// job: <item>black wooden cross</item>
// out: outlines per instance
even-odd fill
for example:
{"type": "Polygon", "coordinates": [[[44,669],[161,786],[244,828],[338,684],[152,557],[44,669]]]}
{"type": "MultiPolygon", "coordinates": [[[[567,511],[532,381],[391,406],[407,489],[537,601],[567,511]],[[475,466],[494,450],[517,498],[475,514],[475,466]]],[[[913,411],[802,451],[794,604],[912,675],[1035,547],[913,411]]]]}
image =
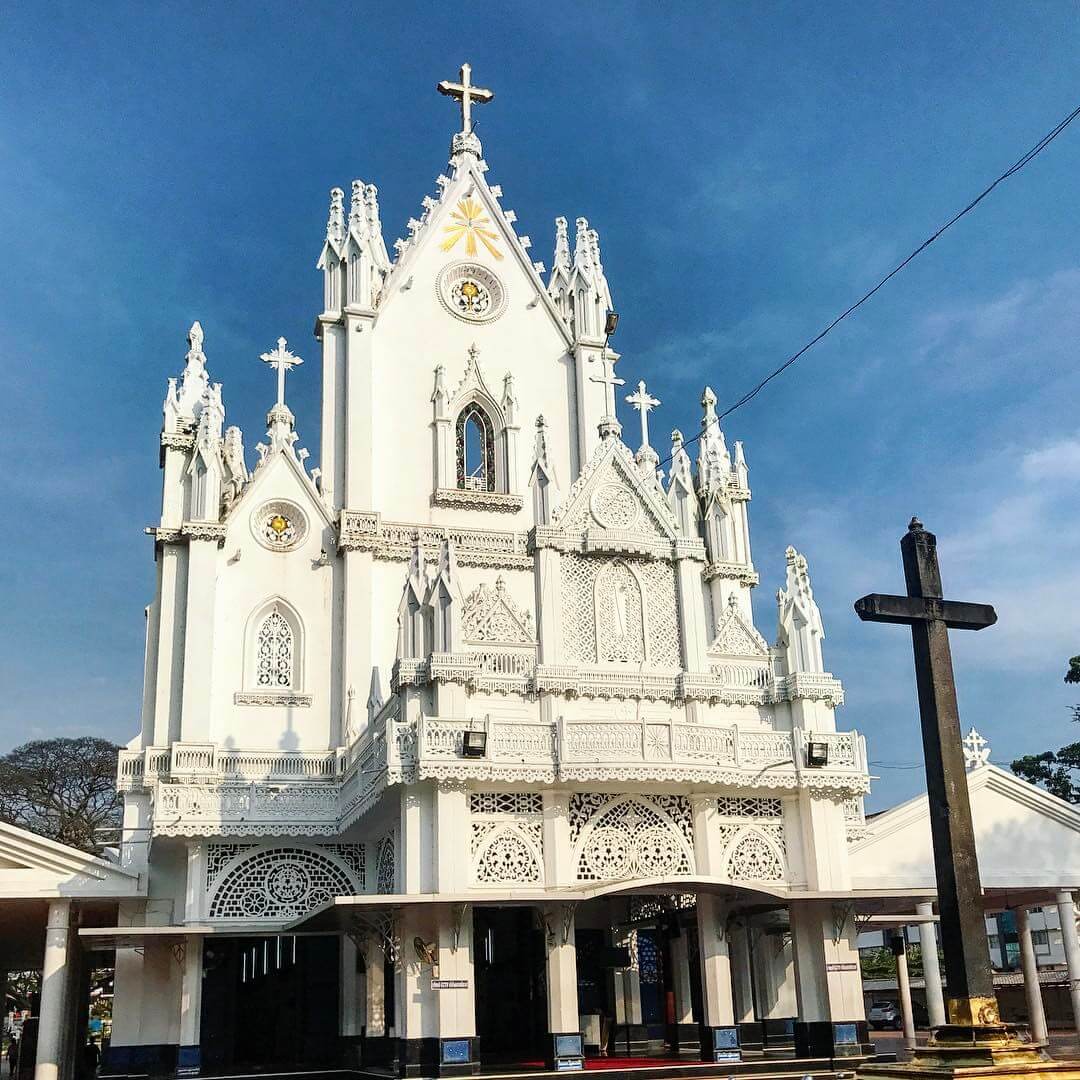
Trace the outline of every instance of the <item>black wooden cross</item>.
{"type": "Polygon", "coordinates": [[[948,632],[949,628],[977,630],[995,624],[997,617],[992,606],[943,599],[935,536],[914,517],[900,543],[908,595],[869,594],[853,605],[861,620],[911,625],[920,711],[948,1001],[948,1022],[955,1025],[980,1026],[999,1024],[989,953],[948,632]]]}

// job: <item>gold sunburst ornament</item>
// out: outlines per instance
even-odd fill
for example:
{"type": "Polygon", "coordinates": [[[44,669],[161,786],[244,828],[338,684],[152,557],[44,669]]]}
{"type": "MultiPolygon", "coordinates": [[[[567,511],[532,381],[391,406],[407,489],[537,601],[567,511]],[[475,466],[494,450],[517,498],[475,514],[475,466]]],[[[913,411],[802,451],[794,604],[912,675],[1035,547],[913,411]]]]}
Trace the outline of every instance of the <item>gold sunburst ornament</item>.
{"type": "Polygon", "coordinates": [[[442,250],[449,253],[464,236],[466,254],[474,257],[477,253],[477,238],[481,242],[490,254],[499,261],[504,257],[497,247],[498,235],[491,227],[491,220],[486,214],[481,203],[469,196],[460,200],[450,215],[451,223],[443,227],[446,238],[441,245],[442,250]]]}

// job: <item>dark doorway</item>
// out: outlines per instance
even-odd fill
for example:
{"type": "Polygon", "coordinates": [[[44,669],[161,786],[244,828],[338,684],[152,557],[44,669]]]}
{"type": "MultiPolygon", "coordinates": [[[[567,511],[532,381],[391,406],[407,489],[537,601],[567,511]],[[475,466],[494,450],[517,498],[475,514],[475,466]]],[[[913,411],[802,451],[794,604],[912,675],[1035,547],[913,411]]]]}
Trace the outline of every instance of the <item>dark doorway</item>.
{"type": "Polygon", "coordinates": [[[204,977],[201,1022],[204,1072],[239,1069],[262,1070],[292,1066],[325,1066],[339,1063],[339,939],[335,936],[279,936],[275,937],[215,939],[207,944],[204,956],[204,977]]]}
{"type": "Polygon", "coordinates": [[[477,908],[474,915],[474,939],[476,1024],[480,1058],[483,1063],[542,1061],[546,1056],[547,1014],[543,933],[535,926],[532,908],[477,908]]]}

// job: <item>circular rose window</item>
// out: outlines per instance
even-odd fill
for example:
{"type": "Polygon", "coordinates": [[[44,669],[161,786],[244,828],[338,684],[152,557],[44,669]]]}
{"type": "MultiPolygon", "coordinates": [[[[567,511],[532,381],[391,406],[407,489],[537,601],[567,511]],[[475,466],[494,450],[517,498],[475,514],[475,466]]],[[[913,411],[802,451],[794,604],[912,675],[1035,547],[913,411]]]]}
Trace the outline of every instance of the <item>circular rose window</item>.
{"type": "Polygon", "coordinates": [[[481,265],[472,263],[456,263],[445,268],[439,276],[437,283],[437,294],[444,307],[454,315],[468,322],[481,323],[493,321],[503,313],[506,301],[505,290],[500,280],[492,271],[481,265]]]}
{"type": "Polygon", "coordinates": [[[274,551],[289,551],[300,545],[306,537],[308,529],[307,518],[299,507],[290,502],[279,500],[263,504],[253,515],[252,526],[255,537],[265,547],[274,551]]]}

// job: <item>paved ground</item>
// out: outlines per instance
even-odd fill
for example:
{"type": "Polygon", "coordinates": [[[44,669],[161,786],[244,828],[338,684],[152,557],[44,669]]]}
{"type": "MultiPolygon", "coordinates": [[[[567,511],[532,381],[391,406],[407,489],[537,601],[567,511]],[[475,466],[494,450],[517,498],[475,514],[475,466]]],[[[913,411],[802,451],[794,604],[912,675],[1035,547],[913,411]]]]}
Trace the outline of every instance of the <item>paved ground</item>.
{"type": "MultiPolygon", "coordinates": [[[[1049,1049],[1052,1057],[1059,1059],[1080,1058],[1080,1043],[1075,1033],[1061,1032],[1051,1032],[1049,1049]]],[[[871,1037],[880,1053],[897,1053],[899,1060],[906,1060],[909,1056],[902,1046],[902,1035],[894,1031],[871,1031],[871,1037]]],[[[925,1041],[928,1035],[927,1030],[919,1030],[916,1035],[919,1042],[925,1041]]]]}

